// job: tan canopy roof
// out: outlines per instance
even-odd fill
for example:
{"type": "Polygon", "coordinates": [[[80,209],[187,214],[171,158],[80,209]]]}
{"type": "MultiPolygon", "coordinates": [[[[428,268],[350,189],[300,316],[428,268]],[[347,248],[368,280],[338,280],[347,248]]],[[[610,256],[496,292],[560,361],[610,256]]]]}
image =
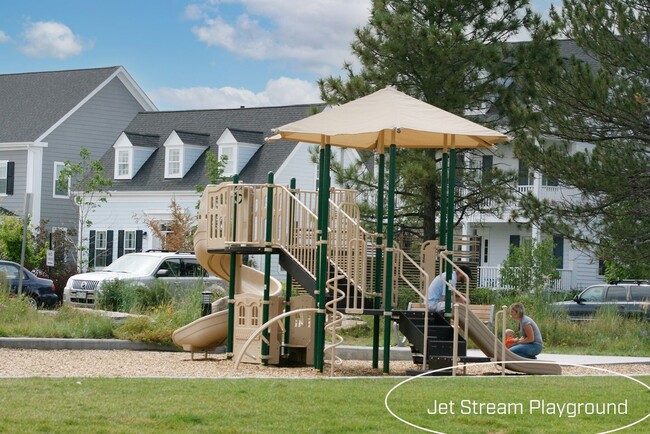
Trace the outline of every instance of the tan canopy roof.
{"type": "Polygon", "coordinates": [[[295,122],[287,124],[274,130],[275,135],[267,140],[277,140],[282,139],[368,150],[386,147],[394,143],[397,147],[412,148],[485,148],[499,142],[509,140],[507,136],[409,96],[391,87],[387,87],[374,93],[342,105],[295,122]]]}

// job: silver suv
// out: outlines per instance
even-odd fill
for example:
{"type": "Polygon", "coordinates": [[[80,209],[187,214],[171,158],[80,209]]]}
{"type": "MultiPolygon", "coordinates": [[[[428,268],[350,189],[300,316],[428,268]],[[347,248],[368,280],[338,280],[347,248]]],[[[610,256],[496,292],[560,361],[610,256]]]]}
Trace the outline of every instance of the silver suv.
{"type": "Polygon", "coordinates": [[[198,262],[193,253],[181,252],[148,251],[146,252],[125,254],[100,271],[78,274],[68,279],[64,289],[64,303],[80,307],[93,307],[102,286],[106,281],[121,280],[133,281],[143,285],[148,285],[159,279],[168,282],[172,287],[187,288],[197,284],[197,279],[201,279],[208,290],[216,291],[228,287],[222,279],[209,274],[198,262]]]}

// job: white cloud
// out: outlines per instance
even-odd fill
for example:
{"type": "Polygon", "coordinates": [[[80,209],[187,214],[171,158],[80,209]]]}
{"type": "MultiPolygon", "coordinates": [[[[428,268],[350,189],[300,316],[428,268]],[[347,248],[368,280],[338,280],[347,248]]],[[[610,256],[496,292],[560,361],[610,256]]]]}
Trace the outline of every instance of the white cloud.
{"type": "Polygon", "coordinates": [[[163,87],[146,92],[159,108],[165,110],[237,108],[241,106],[254,107],[317,103],[320,99],[318,87],[313,83],[303,80],[281,77],[281,78],[268,81],[264,91],[257,93],[247,89],[228,87],[217,88],[203,87],[182,88],[182,89],[163,87]]]}
{"type": "Polygon", "coordinates": [[[71,29],[64,24],[52,21],[46,22],[37,22],[28,24],[23,34],[26,43],[20,47],[20,50],[27,55],[37,57],[49,57],[61,59],[80,54],[85,49],[93,47],[91,43],[85,43],[82,38],[74,34],[71,29]]]}
{"type": "Polygon", "coordinates": [[[345,60],[354,60],[349,46],[354,38],[353,29],[365,25],[369,16],[370,0],[351,1],[347,0],[268,0],[261,2],[257,0],[213,0],[206,3],[193,4],[187,7],[185,17],[200,21],[192,30],[199,40],[210,46],[218,46],[239,55],[260,60],[274,59],[284,61],[293,61],[310,70],[325,75],[333,70],[339,70],[345,60]],[[222,9],[227,3],[239,5],[245,11],[234,18],[227,18],[222,9]]]}
{"type": "Polygon", "coordinates": [[[0,31],[0,43],[5,43],[9,41],[10,39],[10,37],[5,33],[1,30],[0,31]]]}

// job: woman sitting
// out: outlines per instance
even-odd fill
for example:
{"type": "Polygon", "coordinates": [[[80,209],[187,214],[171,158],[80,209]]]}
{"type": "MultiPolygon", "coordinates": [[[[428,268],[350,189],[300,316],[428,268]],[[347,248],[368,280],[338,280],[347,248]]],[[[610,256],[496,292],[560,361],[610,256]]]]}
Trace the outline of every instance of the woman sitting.
{"type": "Polygon", "coordinates": [[[512,318],[519,322],[519,329],[521,337],[515,339],[515,345],[509,350],[523,358],[536,359],[537,355],[541,353],[543,341],[541,333],[537,325],[530,317],[526,316],[523,304],[519,302],[510,305],[510,314],[512,318]]]}

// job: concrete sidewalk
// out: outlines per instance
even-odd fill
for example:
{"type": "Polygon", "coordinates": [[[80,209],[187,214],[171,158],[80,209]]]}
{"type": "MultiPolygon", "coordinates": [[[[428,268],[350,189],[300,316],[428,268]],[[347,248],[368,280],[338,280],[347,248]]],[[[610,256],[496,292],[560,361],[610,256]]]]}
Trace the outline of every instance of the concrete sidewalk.
{"type": "MultiPolygon", "coordinates": [[[[182,351],[177,346],[165,346],[114,339],[75,339],[53,338],[5,338],[0,338],[0,348],[51,350],[126,350],[139,351],[182,351]]],[[[632,364],[637,363],[650,364],[650,357],[599,356],[587,355],[555,354],[542,353],[537,359],[547,361],[554,361],[561,364],[576,365],[632,364]]],[[[361,346],[344,346],[337,347],[336,354],[344,360],[372,360],[372,348],[361,346]]],[[[391,361],[407,361],[413,358],[409,347],[391,347],[391,361]]],[[[467,356],[486,357],[481,350],[471,349],[467,351],[467,356]]],[[[225,347],[219,347],[215,353],[225,353],[225,347]]],[[[379,350],[379,360],[383,360],[383,346],[379,350]]]]}

